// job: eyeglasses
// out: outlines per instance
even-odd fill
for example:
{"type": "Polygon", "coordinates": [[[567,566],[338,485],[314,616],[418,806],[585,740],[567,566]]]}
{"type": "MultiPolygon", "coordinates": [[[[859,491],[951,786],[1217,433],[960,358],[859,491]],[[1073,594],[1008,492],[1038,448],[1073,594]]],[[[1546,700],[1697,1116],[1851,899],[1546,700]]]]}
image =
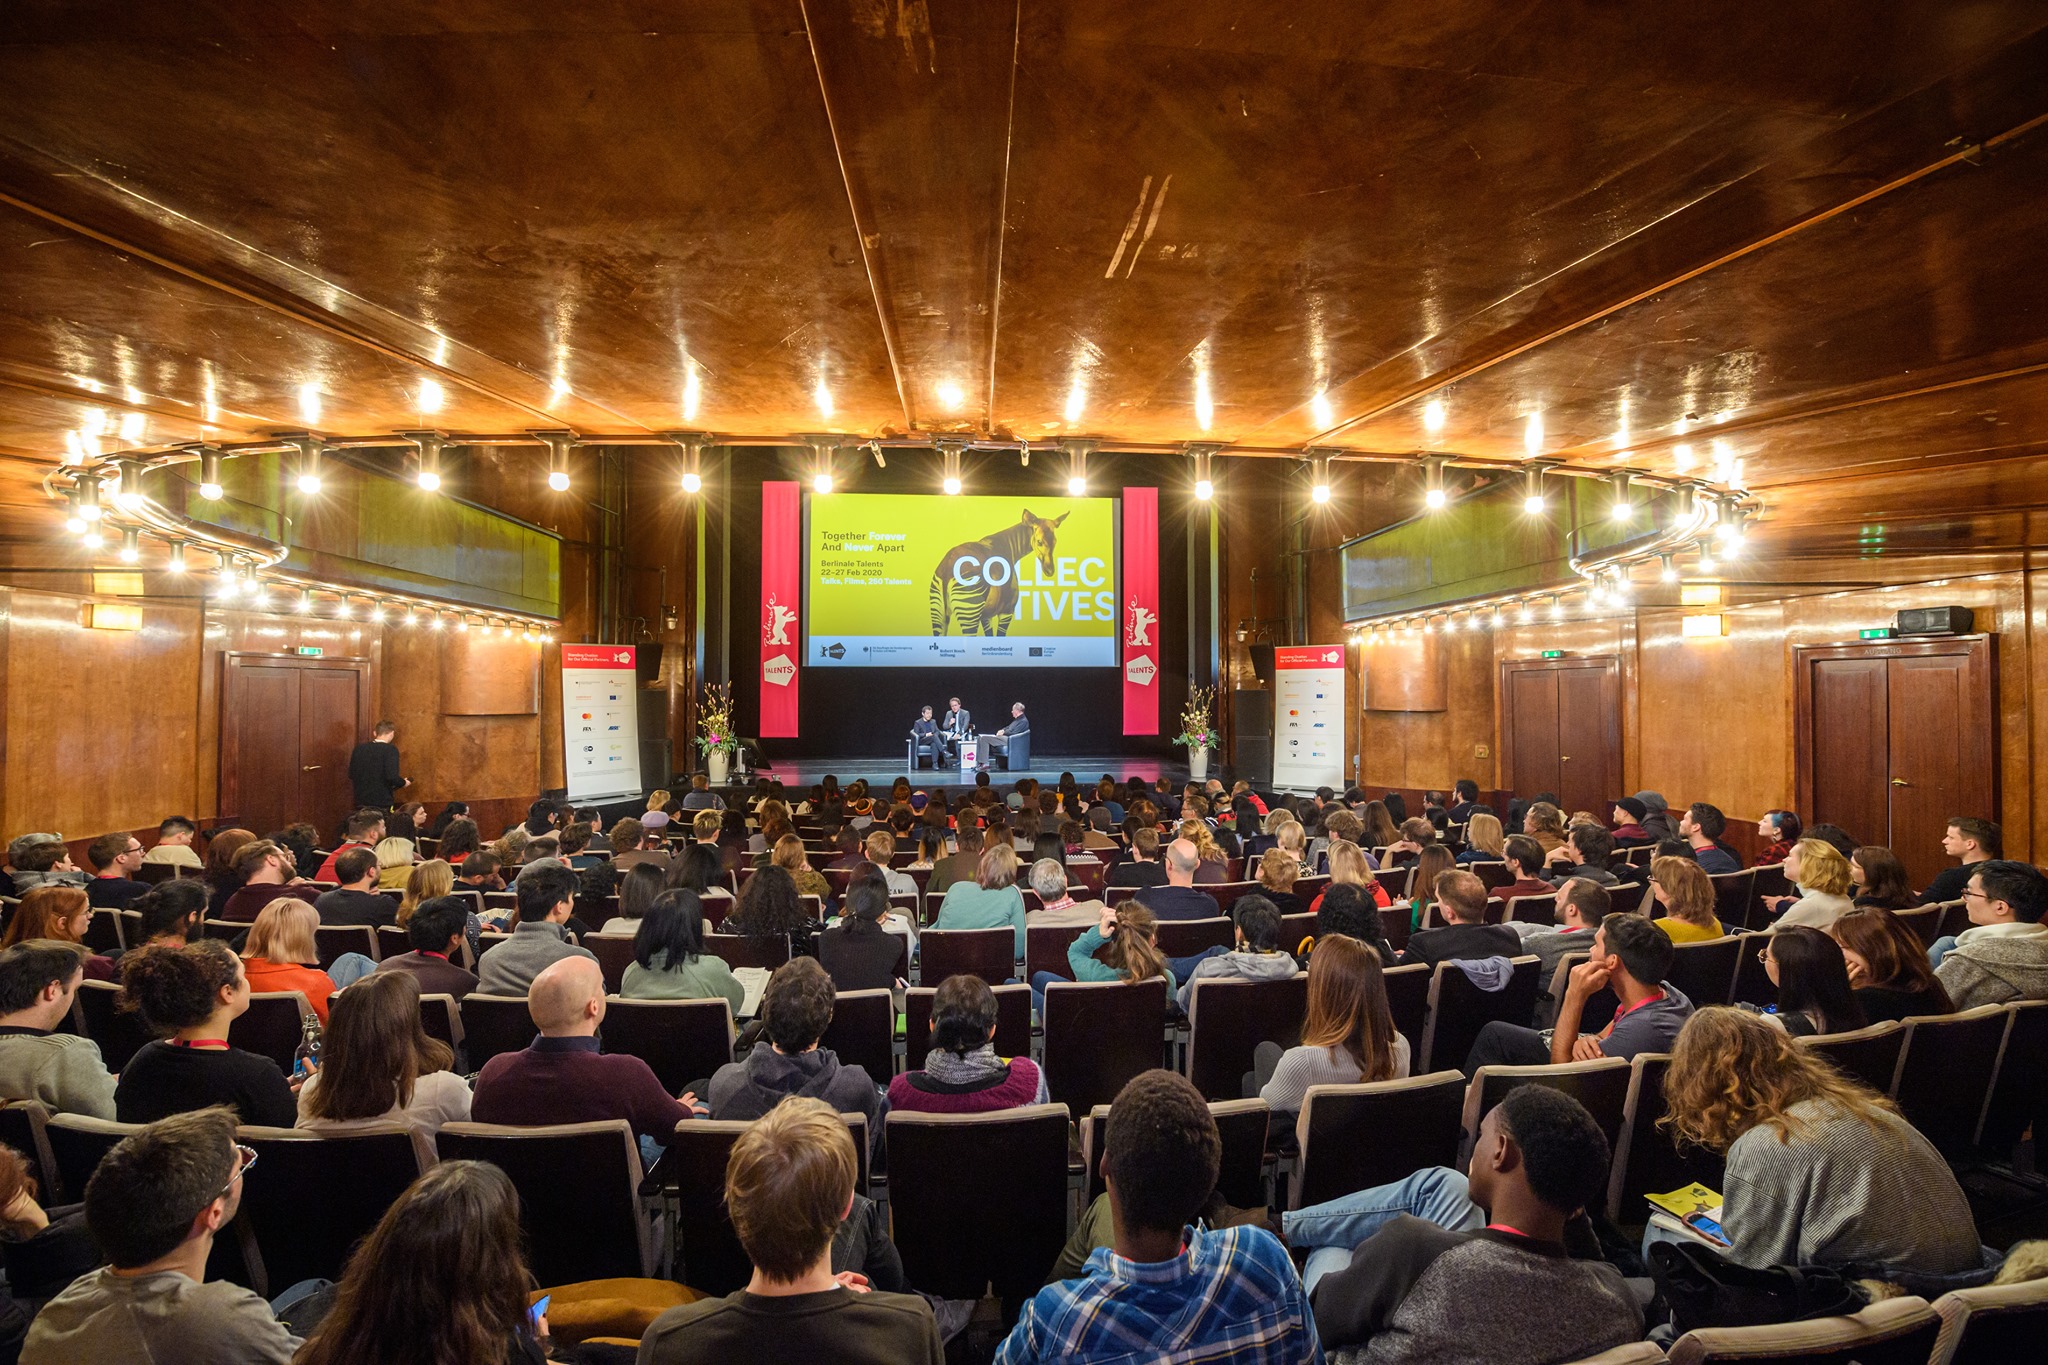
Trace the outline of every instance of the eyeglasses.
{"type": "Polygon", "coordinates": [[[1989,901],[1993,899],[1984,891],[1973,889],[1965,889],[1961,898],[1967,900],[1989,901]]]}
{"type": "Polygon", "coordinates": [[[228,1181],[213,1198],[217,1200],[226,1196],[233,1187],[236,1180],[245,1177],[258,1160],[258,1151],[240,1144],[232,1144],[238,1156],[238,1165],[228,1181]]]}
{"type": "Polygon", "coordinates": [[[1757,953],[1757,959],[1761,962],[1767,962],[1771,961],[1769,944],[1760,947],[1757,953]]]}

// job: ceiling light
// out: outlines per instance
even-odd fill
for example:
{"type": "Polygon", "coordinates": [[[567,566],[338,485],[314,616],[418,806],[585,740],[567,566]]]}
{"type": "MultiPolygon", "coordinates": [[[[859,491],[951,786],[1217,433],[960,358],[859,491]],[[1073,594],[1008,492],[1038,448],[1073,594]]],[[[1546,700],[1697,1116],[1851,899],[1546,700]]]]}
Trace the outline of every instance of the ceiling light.
{"type": "Polygon", "coordinates": [[[964,405],[965,393],[960,385],[951,381],[944,381],[937,386],[936,392],[941,405],[948,411],[957,411],[964,405]]]}
{"type": "Polygon", "coordinates": [[[1432,511],[1445,506],[1447,500],[1443,477],[1445,462],[1442,457],[1424,457],[1425,506],[1432,511]]]}
{"type": "Polygon", "coordinates": [[[185,542],[180,539],[172,539],[166,543],[168,552],[165,571],[172,574],[183,574],[186,569],[184,554],[185,542]]]}
{"type": "Polygon", "coordinates": [[[439,412],[445,403],[445,390],[439,382],[430,378],[423,378],[418,385],[418,408],[423,414],[439,412]]]}
{"type": "Polygon", "coordinates": [[[547,482],[549,489],[555,492],[565,492],[570,488],[569,461],[569,452],[577,443],[573,431],[559,430],[534,431],[530,433],[548,447],[549,452],[547,482]]]}
{"type": "Polygon", "coordinates": [[[1444,428],[1446,416],[1445,406],[1441,400],[1433,398],[1426,403],[1423,409],[1423,423],[1426,430],[1432,434],[1440,433],[1444,428]]]}
{"type": "Polygon", "coordinates": [[[102,518],[104,512],[99,503],[100,481],[97,476],[87,475],[79,480],[75,486],[77,516],[89,526],[102,518]]]}
{"type": "Polygon", "coordinates": [[[122,532],[121,544],[118,556],[122,563],[135,564],[140,562],[140,540],[139,531],[130,527],[122,532]]]}
{"type": "Polygon", "coordinates": [[[369,619],[374,622],[382,622],[386,615],[385,608],[381,602],[373,600],[369,612],[369,619]]]}
{"type": "Polygon", "coordinates": [[[1664,553],[1659,556],[1661,565],[1659,577],[1661,582],[1668,584],[1677,582],[1679,577],[1672,554],[1664,553]]]}
{"type": "Polygon", "coordinates": [[[83,514],[82,483],[71,487],[66,496],[67,504],[65,528],[69,534],[82,535],[88,528],[88,523],[83,514]]]}
{"type": "Polygon", "coordinates": [[[1610,516],[1612,520],[1619,522],[1628,520],[1633,516],[1635,509],[1630,498],[1630,474],[1626,471],[1620,471],[1611,476],[1614,490],[1614,501],[1610,509],[1610,516]]]}
{"type": "Polygon", "coordinates": [[[1525,487],[1524,512],[1530,515],[1540,515],[1545,511],[1546,501],[1543,490],[1543,474],[1548,465],[1538,464],[1528,468],[1525,474],[1525,487]]]}
{"type": "Polygon", "coordinates": [[[687,471],[681,477],[681,487],[683,492],[693,494],[701,491],[702,483],[701,476],[694,471],[687,471]]]}
{"type": "Polygon", "coordinates": [[[218,500],[224,495],[220,480],[221,476],[222,454],[219,450],[203,446],[200,451],[200,466],[199,493],[202,499],[213,501],[218,500]]]}
{"type": "Polygon", "coordinates": [[[458,616],[455,628],[459,631],[466,632],[470,629],[469,622],[466,616],[458,616]]]}
{"type": "Polygon", "coordinates": [[[407,627],[412,627],[416,625],[417,617],[415,609],[409,604],[402,619],[402,624],[407,627]]]}
{"type": "Polygon", "coordinates": [[[302,451],[297,480],[297,486],[300,492],[307,495],[317,495],[322,489],[321,457],[322,443],[316,438],[301,438],[297,443],[302,451]]]}
{"type": "Polygon", "coordinates": [[[1318,505],[1327,505],[1331,496],[1329,477],[1330,457],[1316,457],[1311,460],[1311,500],[1318,505]]]}
{"type": "Polygon", "coordinates": [[[1067,440],[1062,443],[1066,450],[1068,467],[1067,490],[1070,497],[1080,498],[1085,496],[1087,491],[1087,459],[1093,448],[1094,442],[1083,440],[1067,440]]]}
{"type": "Polygon", "coordinates": [[[118,473],[117,504],[127,511],[135,511],[140,509],[144,501],[142,479],[147,467],[143,462],[136,460],[120,460],[117,466],[118,473]]]}
{"type": "Polygon", "coordinates": [[[303,588],[301,592],[299,599],[295,606],[295,610],[301,614],[309,614],[313,611],[314,597],[311,588],[303,588]]]}
{"type": "Polygon", "coordinates": [[[418,450],[417,484],[423,491],[434,492],[442,487],[441,458],[443,439],[437,431],[418,431],[402,433],[414,443],[418,450]]]}
{"type": "Polygon", "coordinates": [[[829,495],[834,489],[834,476],[828,470],[816,473],[813,479],[813,488],[815,493],[822,495],[829,495]]]}
{"type": "Polygon", "coordinates": [[[428,624],[431,630],[438,631],[445,629],[444,619],[438,611],[433,613],[428,624]]]}
{"type": "MultiPolygon", "coordinates": [[[[146,428],[146,419],[144,414],[137,412],[130,412],[123,415],[119,428],[119,436],[123,441],[132,443],[141,441],[146,428]]],[[[141,394],[131,391],[129,402],[141,402],[141,394]]]]}
{"type": "Polygon", "coordinates": [[[1532,620],[1532,609],[1529,601],[1524,600],[1519,603],[1517,615],[1518,622],[1526,623],[1532,620]]]}
{"type": "Polygon", "coordinates": [[[962,471],[962,461],[963,447],[961,443],[953,441],[939,443],[943,490],[948,495],[958,495],[963,488],[962,471]]]}
{"type": "Polygon", "coordinates": [[[1554,594],[1547,598],[1550,604],[1549,613],[1552,620],[1561,620],[1564,614],[1564,607],[1560,597],[1554,594]]]}
{"type": "Polygon", "coordinates": [[[1715,573],[1718,567],[1715,560],[1711,541],[1704,538],[1698,542],[1698,557],[1697,566],[1700,572],[1710,574],[1715,573]]]}
{"type": "Polygon", "coordinates": [[[1191,455],[1194,467],[1193,493],[1197,500],[1208,501],[1212,499],[1214,494],[1213,467],[1213,452],[1205,448],[1192,450],[1191,455]]]}
{"type": "Polygon", "coordinates": [[[103,535],[97,526],[89,525],[82,537],[82,544],[89,549],[96,550],[102,547],[105,543],[103,535]]]}
{"type": "Polygon", "coordinates": [[[547,476],[547,483],[550,490],[557,492],[566,492],[570,486],[570,477],[565,470],[551,470],[547,476]]]}

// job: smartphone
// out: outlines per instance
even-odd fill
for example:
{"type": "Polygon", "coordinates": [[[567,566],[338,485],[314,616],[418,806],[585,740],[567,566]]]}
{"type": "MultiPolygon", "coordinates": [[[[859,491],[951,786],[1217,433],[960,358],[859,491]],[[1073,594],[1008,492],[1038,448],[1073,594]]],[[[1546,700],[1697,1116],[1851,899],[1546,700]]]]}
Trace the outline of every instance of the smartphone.
{"type": "Polygon", "coordinates": [[[547,1294],[529,1308],[529,1326],[537,1335],[542,1320],[551,1304],[552,1296],[547,1294]]]}
{"type": "Polygon", "coordinates": [[[1703,1212],[1696,1212],[1686,1216],[1683,1222],[1692,1230],[1724,1247],[1730,1246],[1729,1241],[1721,1224],[1711,1216],[1703,1212]]]}

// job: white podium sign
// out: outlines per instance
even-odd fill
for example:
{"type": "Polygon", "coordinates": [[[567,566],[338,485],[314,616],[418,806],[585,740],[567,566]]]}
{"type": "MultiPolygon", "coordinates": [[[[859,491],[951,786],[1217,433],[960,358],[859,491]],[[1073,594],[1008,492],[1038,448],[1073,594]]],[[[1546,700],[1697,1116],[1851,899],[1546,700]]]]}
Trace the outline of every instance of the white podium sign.
{"type": "Polygon", "coordinates": [[[1342,789],[1346,677],[1346,650],[1343,645],[1282,647],[1275,649],[1274,746],[1274,787],[1308,792],[1323,786],[1342,789]]]}
{"type": "Polygon", "coordinates": [[[980,740],[976,737],[960,740],[959,749],[960,769],[963,774],[971,774],[977,768],[979,760],[980,740]]]}

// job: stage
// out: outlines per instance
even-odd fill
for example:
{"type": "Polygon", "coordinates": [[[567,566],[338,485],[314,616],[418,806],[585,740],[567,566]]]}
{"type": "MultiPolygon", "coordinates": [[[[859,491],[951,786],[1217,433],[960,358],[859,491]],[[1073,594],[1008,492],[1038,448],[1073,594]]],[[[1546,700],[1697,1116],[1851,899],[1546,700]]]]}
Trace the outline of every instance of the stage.
{"type": "MultiPolygon", "coordinates": [[[[756,771],[794,791],[820,782],[828,773],[844,785],[857,778],[865,778],[871,786],[887,787],[901,774],[917,786],[969,787],[975,785],[975,774],[961,772],[957,767],[909,770],[900,754],[888,757],[815,759],[811,758],[784,758],[765,763],[756,771]]],[[[1071,772],[1079,785],[1092,786],[1106,773],[1120,785],[1133,776],[1152,784],[1163,777],[1177,786],[1189,780],[1188,764],[1149,757],[1141,758],[1095,754],[1075,755],[1035,755],[1033,766],[1013,771],[992,765],[987,772],[992,785],[1004,791],[1026,776],[1048,785],[1056,784],[1062,772],[1071,772]]],[[[750,786],[754,772],[742,777],[735,775],[732,786],[750,786]]],[[[1222,778],[1221,766],[1211,761],[1209,775],[1222,778]]]]}

